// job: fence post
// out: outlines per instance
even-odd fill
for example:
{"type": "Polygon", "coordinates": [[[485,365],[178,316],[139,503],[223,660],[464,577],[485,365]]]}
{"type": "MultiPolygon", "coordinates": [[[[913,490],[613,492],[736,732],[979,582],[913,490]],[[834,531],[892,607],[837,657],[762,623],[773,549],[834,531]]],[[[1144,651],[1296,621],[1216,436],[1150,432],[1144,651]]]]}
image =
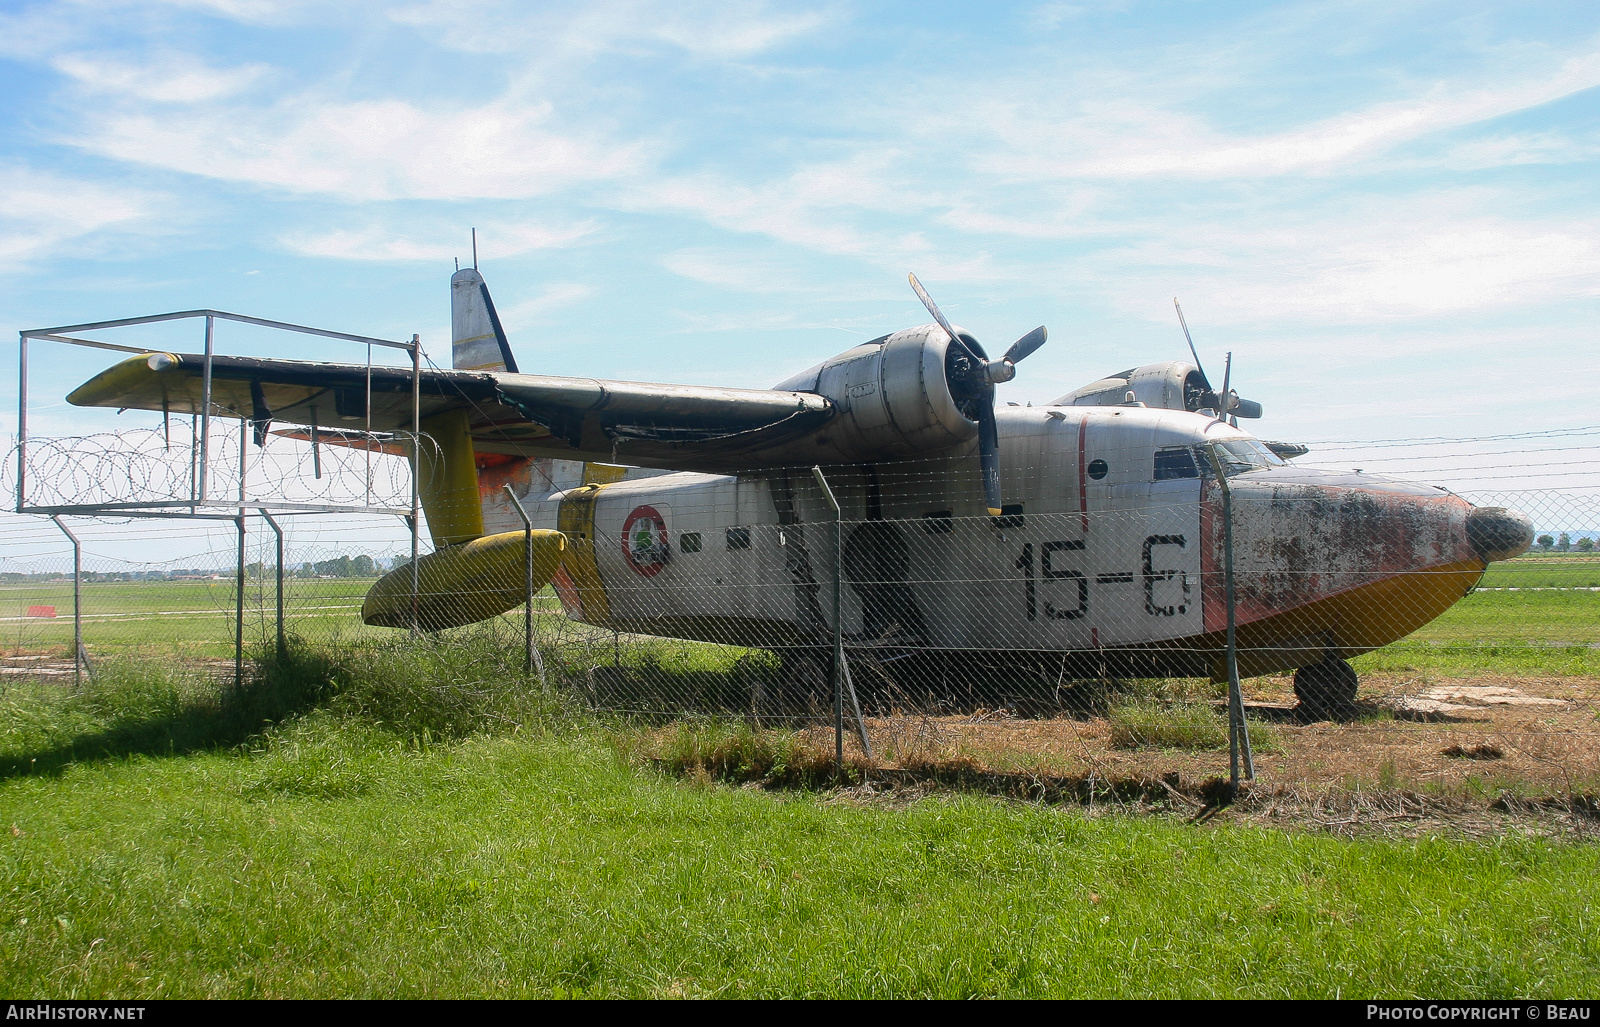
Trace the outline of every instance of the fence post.
{"type": "Polygon", "coordinates": [[[199,460],[194,498],[202,503],[207,499],[208,485],[208,458],[213,368],[214,338],[214,317],[208,313],[205,318],[204,356],[200,421],[199,460]]]}
{"type": "Polygon", "coordinates": [[[284,535],[281,527],[266,508],[261,508],[260,513],[276,535],[276,649],[279,659],[283,658],[286,652],[284,590],[284,535]]]}
{"type": "Polygon", "coordinates": [[[523,522],[525,527],[525,631],[526,673],[531,681],[536,675],[542,689],[548,692],[549,686],[542,659],[534,642],[533,621],[534,575],[532,541],[532,522],[510,484],[506,483],[503,487],[523,522]]]}
{"type": "Polygon", "coordinates": [[[243,686],[243,635],[246,577],[246,509],[244,505],[246,497],[246,477],[249,434],[245,428],[246,422],[240,419],[239,477],[238,494],[239,504],[236,521],[238,536],[237,559],[236,633],[235,648],[235,673],[234,684],[237,689],[243,686]]]}
{"type": "Polygon", "coordinates": [[[834,546],[833,659],[831,679],[836,741],[836,767],[841,776],[843,772],[843,693],[848,689],[864,752],[868,759],[872,758],[872,752],[864,721],[846,661],[843,644],[843,627],[842,510],[820,466],[813,466],[812,471],[825,500],[834,512],[835,534],[834,546]]]}
{"type": "Polygon", "coordinates": [[[411,555],[412,613],[410,631],[413,639],[420,633],[419,614],[420,571],[418,564],[419,553],[420,494],[419,490],[420,448],[422,435],[420,425],[420,369],[421,353],[419,335],[413,334],[410,345],[410,350],[413,362],[412,417],[413,439],[411,449],[411,512],[408,520],[411,536],[411,555]]]}
{"type": "Polygon", "coordinates": [[[81,687],[84,670],[90,669],[88,657],[82,639],[81,596],[81,544],[79,539],[64,523],[58,515],[50,518],[72,543],[74,556],[73,561],[74,658],[75,668],[75,684],[81,687]]]}
{"type": "Polygon", "coordinates": [[[28,438],[27,416],[28,386],[27,336],[19,332],[19,373],[18,418],[17,473],[16,511],[21,513],[25,505],[25,498],[27,463],[26,457],[28,438]]]}
{"type": "Polygon", "coordinates": [[[1240,778],[1240,764],[1242,755],[1245,779],[1254,780],[1253,760],[1244,713],[1236,650],[1236,603],[1231,495],[1223,462],[1216,451],[1216,442],[1207,443],[1206,449],[1217,477],[1223,500],[1225,599],[1227,618],[1227,666],[1229,681],[1230,787],[1236,792],[1240,778]]]}
{"type": "Polygon", "coordinates": [[[236,688],[242,687],[244,605],[246,581],[246,526],[243,508],[235,519],[238,541],[237,545],[235,643],[235,673],[234,684],[236,688]]]}

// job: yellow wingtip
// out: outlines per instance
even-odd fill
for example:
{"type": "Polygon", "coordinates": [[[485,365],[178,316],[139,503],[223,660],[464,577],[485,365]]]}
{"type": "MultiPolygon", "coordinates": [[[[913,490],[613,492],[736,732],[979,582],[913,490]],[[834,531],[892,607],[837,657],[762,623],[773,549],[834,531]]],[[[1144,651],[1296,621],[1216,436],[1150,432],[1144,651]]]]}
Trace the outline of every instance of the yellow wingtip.
{"type": "Polygon", "coordinates": [[[110,406],[123,405],[118,401],[146,383],[159,372],[151,367],[149,361],[158,353],[150,352],[128,357],[101,372],[72,391],[66,398],[69,404],[77,406],[110,406]]]}

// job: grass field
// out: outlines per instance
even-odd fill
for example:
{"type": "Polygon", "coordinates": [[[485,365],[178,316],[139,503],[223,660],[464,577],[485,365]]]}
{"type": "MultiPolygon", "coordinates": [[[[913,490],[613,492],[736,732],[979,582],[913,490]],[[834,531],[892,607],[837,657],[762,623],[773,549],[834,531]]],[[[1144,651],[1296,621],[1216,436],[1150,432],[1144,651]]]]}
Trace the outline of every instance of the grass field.
{"type": "Polygon", "coordinates": [[[90,997],[828,996],[893,997],[1241,996],[1558,997],[1593,995],[1600,984],[1600,914],[1594,894],[1600,847],[1523,837],[1357,841],[1229,824],[1222,818],[1204,826],[946,795],[887,805],[805,791],[782,793],[673,781],[625,759],[627,732],[492,681],[506,656],[469,646],[369,652],[359,666],[302,652],[246,690],[226,693],[146,667],[104,673],[84,692],[10,688],[0,714],[0,991],[13,996],[90,997]]]}
{"type": "MultiPolygon", "coordinates": [[[[1549,553],[1492,565],[1480,588],[1412,635],[1362,660],[1359,670],[1434,670],[1453,672],[1488,667],[1523,673],[1600,674],[1600,590],[1600,557],[1549,553]]],[[[152,652],[178,648],[200,656],[229,657],[233,649],[234,584],[227,580],[210,582],[91,583],[84,586],[85,640],[92,654],[142,649],[152,652]]],[[[394,632],[361,624],[358,611],[371,579],[289,579],[286,600],[288,630],[311,639],[385,639],[394,632]]],[[[71,644],[71,582],[0,586],[0,646],[15,650],[36,650],[71,644]],[[55,619],[24,616],[31,605],[55,606],[55,619]]],[[[272,637],[275,599],[271,581],[252,580],[246,590],[246,643],[272,637]]],[[[539,618],[539,631],[569,630],[553,593],[547,587],[538,598],[540,610],[557,616],[539,618]]],[[[520,610],[502,619],[518,631],[520,610]]]]}
{"type": "Polygon", "coordinates": [[[1512,560],[1491,564],[1480,586],[1487,588],[1514,587],[1531,588],[1589,588],[1600,587],[1600,555],[1587,555],[1576,553],[1531,553],[1512,560]]]}
{"type": "MultiPolygon", "coordinates": [[[[85,641],[91,651],[178,645],[201,655],[232,655],[236,592],[234,580],[200,581],[86,583],[82,588],[85,641]]],[[[349,578],[341,579],[288,579],[285,590],[286,628],[307,638],[387,638],[393,630],[366,626],[359,617],[362,601],[376,579],[349,578]]],[[[20,649],[70,644],[73,634],[71,581],[67,580],[33,584],[0,586],[0,645],[20,649]],[[28,606],[54,606],[55,618],[26,617],[28,606]]],[[[247,643],[269,638],[275,631],[276,585],[270,580],[250,579],[246,584],[245,629],[247,643]]],[[[559,611],[559,603],[548,587],[537,599],[540,609],[559,611]]]]}

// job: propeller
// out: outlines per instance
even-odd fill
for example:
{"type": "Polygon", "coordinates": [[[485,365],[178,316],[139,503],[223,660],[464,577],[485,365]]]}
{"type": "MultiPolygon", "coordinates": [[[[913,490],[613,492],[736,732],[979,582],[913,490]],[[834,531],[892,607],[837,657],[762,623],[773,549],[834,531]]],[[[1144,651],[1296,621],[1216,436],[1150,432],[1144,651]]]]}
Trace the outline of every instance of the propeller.
{"type": "Polygon", "coordinates": [[[1258,418],[1263,415],[1260,403],[1243,399],[1230,390],[1228,379],[1231,371],[1231,352],[1225,372],[1224,387],[1220,394],[1214,389],[1202,365],[1178,300],[1174,297],[1174,306],[1197,369],[1201,377],[1205,390],[1198,399],[1202,408],[1208,407],[1217,412],[1219,421],[1231,415],[1235,420],[1239,417],[1258,418]],[[1223,409],[1223,396],[1227,397],[1226,404],[1227,410],[1223,409]]]}
{"type": "Polygon", "coordinates": [[[987,511],[992,516],[1001,516],[1002,510],[997,421],[994,414],[994,385],[1015,379],[1017,363],[1039,349],[1047,339],[1046,329],[1042,325],[1019,338],[999,360],[990,360],[972,337],[960,335],[950,324],[914,274],[908,274],[909,282],[922,303],[952,341],[946,360],[947,378],[964,416],[977,422],[980,460],[987,511]]]}

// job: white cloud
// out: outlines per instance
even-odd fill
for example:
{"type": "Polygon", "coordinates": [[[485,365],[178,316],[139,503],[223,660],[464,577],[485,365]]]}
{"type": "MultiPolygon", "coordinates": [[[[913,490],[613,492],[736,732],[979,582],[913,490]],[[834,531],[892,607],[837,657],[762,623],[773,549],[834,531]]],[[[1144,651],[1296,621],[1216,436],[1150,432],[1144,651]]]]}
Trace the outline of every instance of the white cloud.
{"type": "Polygon", "coordinates": [[[1114,0],[1090,3],[1073,3],[1056,1],[1041,4],[1025,13],[1024,22],[1031,28],[1048,32],[1058,29],[1064,24],[1095,15],[1121,12],[1127,10],[1128,4],[1122,0],[1114,0]]]}
{"type": "Polygon", "coordinates": [[[167,54],[136,64],[92,53],[69,53],[52,58],[51,66],[91,90],[162,102],[192,102],[217,99],[237,93],[262,77],[269,70],[265,64],[252,64],[226,69],[208,67],[191,56],[180,54],[167,54]]]}
{"type": "Polygon", "coordinates": [[[725,229],[758,235],[816,252],[859,259],[880,267],[899,269],[915,266],[930,277],[991,278],[996,273],[987,254],[940,245],[927,235],[944,200],[931,184],[917,184],[898,168],[900,155],[881,145],[850,159],[801,167],[786,175],[758,185],[746,185],[721,174],[708,173],[662,180],[634,190],[617,201],[620,207],[685,212],[725,229]],[[913,228],[900,227],[896,219],[908,219],[913,228]]]}
{"type": "Polygon", "coordinates": [[[796,11],[743,0],[711,0],[667,5],[626,0],[588,4],[564,11],[500,0],[430,0],[394,10],[389,15],[394,21],[428,31],[432,39],[449,48],[477,53],[527,52],[577,54],[650,45],[666,45],[698,57],[728,60],[749,57],[818,30],[832,19],[823,11],[796,11]]]}
{"type": "Polygon", "coordinates": [[[660,261],[661,265],[673,273],[691,280],[738,292],[764,294],[815,292],[819,288],[798,262],[777,256],[762,248],[716,247],[692,247],[665,254],[660,261]]]}
{"type": "MultiPolygon", "coordinates": [[[[1515,113],[1600,86],[1600,54],[1591,43],[1580,53],[1530,69],[1520,68],[1488,87],[1463,79],[1437,82],[1417,96],[1374,104],[1279,133],[1255,137],[1226,134],[1212,129],[1207,120],[1125,94],[1109,99],[1064,92],[1075,112],[1053,116],[1030,94],[1018,94],[1015,83],[980,96],[952,120],[975,126],[999,139],[1004,149],[979,158],[979,167],[1000,177],[1053,178],[1064,176],[1111,179],[1226,179],[1327,173],[1365,165],[1399,147],[1425,137],[1515,113]]],[[[946,132],[949,126],[929,124],[928,128],[946,132]]]]}
{"type": "Polygon", "coordinates": [[[0,266],[17,266],[34,259],[61,256],[60,249],[68,243],[75,243],[74,256],[83,256],[83,241],[101,232],[127,229],[152,217],[162,200],[154,194],[132,189],[84,181],[14,165],[0,167],[0,266]]]}
{"type": "Polygon", "coordinates": [[[510,336],[517,328],[542,323],[548,313],[580,302],[594,294],[593,288],[583,283],[559,282],[547,285],[537,296],[516,302],[497,311],[510,336]]]}
{"type": "Polygon", "coordinates": [[[280,188],[293,192],[330,194],[354,200],[496,198],[523,198],[547,194],[573,185],[628,174],[641,165],[642,144],[610,145],[600,141],[564,135],[548,127],[551,105],[502,101],[472,108],[431,110],[398,99],[348,102],[299,95],[268,110],[216,107],[200,112],[111,113],[95,121],[73,141],[88,150],[119,159],[214,178],[280,188]]]}
{"type": "Polygon", "coordinates": [[[1193,224],[1162,239],[1096,254],[1090,278],[1121,308],[1163,320],[1171,315],[1152,298],[1173,293],[1202,297],[1210,323],[1234,326],[1284,324],[1303,326],[1377,324],[1397,320],[1475,314],[1600,296],[1600,223],[1519,221],[1489,216],[1469,208],[1485,196],[1444,194],[1381,198],[1300,218],[1295,224],[1271,225],[1263,218],[1193,224]]]}
{"type": "MultiPolygon", "coordinates": [[[[331,231],[290,233],[279,238],[292,251],[310,256],[369,261],[449,260],[453,257],[467,257],[470,253],[470,235],[458,224],[445,223],[431,217],[428,224],[401,232],[380,225],[337,229],[331,231]]],[[[537,250],[559,248],[574,245],[597,230],[593,223],[559,226],[530,222],[495,224],[478,231],[480,250],[497,258],[511,257],[537,250]]]]}
{"type": "Polygon", "coordinates": [[[1566,164],[1592,160],[1600,155],[1600,141],[1578,139],[1552,132],[1503,135],[1473,139],[1451,145],[1436,159],[1421,158],[1413,162],[1403,162],[1402,166],[1431,167],[1467,170],[1537,164],[1566,164]]]}
{"type": "MultiPolygon", "coordinates": [[[[281,23],[318,10],[325,10],[337,0],[127,0],[119,6],[142,8],[158,8],[164,6],[199,12],[248,24],[281,23]]],[[[80,3],[100,4],[105,0],[75,0],[80,3]]]]}

